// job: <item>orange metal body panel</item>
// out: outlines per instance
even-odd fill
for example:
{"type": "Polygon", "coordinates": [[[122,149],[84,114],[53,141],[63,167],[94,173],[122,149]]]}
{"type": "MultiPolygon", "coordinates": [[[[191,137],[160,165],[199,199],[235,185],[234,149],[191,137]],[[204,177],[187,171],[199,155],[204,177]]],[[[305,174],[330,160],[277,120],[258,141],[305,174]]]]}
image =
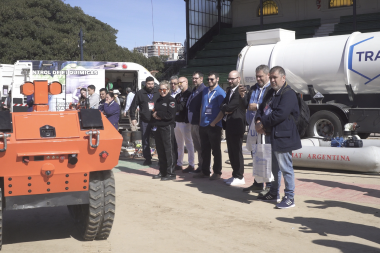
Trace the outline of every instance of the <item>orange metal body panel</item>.
{"type": "Polygon", "coordinates": [[[79,128],[76,127],[79,121],[77,113],[75,114],[66,111],[64,112],[52,112],[40,113],[30,112],[29,114],[17,115],[14,116],[14,127],[16,136],[16,140],[39,139],[47,139],[40,137],[40,128],[46,125],[50,125],[53,123],[56,130],[56,138],[79,138],[79,128]]]}
{"type": "MultiPolygon", "coordinates": [[[[80,124],[78,115],[78,111],[67,111],[63,112],[20,112],[12,114],[13,126],[14,131],[7,140],[8,147],[5,152],[0,152],[0,177],[4,177],[4,196],[13,196],[37,194],[44,194],[75,191],[88,191],[89,172],[96,171],[110,170],[116,166],[118,162],[122,143],[122,138],[118,131],[113,127],[106,117],[102,115],[104,130],[98,130],[100,140],[99,145],[96,149],[89,146],[89,136],[85,134],[87,130],[80,130],[80,124]],[[47,125],[55,127],[56,133],[56,138],[44,138],[40,137],[40,127],[47,125]],[[72,154],[77,154],[78,162],[74,165],[68,164],[68,156],[72,154]],[[106,151],[109,155],[107,158],[103,158],[99,155],[102,151],[106,151]],[[49,177],[45,173],[48,168],[52,172],[49,177]],[[43,160],[34,160],[36,156],[43,157],[43,160]],[[24,157],[28,157],[27,162],[23,161],[24,157]],[[64,156],[64,160],[59,159],[64,156]]],[[[96,144],[96,137],[93,137],[93,144],[96,144]]],[[[0,140],[0,147],[3,147],[3,142],[0,140]]]]}
{"type": "Polygon", "coordinates": [[[34,104],[48,104],[48,81],[44,80],[38,81],[40,80],[35,80],[34,83],[34,104]]]}

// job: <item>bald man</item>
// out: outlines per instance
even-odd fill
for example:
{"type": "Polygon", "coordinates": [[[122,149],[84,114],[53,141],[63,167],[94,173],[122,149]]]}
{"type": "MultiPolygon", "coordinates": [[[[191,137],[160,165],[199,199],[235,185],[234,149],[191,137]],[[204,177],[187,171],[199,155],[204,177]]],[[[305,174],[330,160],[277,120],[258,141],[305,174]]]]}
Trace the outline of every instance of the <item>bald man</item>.
{"type": "Polygon", "coordinates": [[[175,115],[176,126],[174,129],[178,150],[178,157],[176,166],[176,170],[183,170],[184,144],[186,145],[188,152],[188,156],[189,166],[181,172],[187,173],[194,171],[194,146],[191,134],[191,124],[189,123],[187,102],[192,92],[188,90],[188,79],[185,77],[180,77],[178,80],[178,86],[181,92],[175,96],[176,104],[176,117],[175,115]]]}
{"type": "Polygon", "coordinates": [[[223,118],[223,127],[226,131],[226,138],[229,157],[233,171],[231,178],[225,181],[226,184],[232,186],[245,184],[244,175],[244,163],[242,150],[243,134],[244,136],[246,121],[245,116],[246,110],[245,97],[240,95],[238,88],[240,84],[240,76],[238,72],[234,70],[229,73],[227,80],[230,86],[230,88],[224,100],[221,105],[219,114],[215,120],[209,125],[214,126],[216,122],[223,118]]]}

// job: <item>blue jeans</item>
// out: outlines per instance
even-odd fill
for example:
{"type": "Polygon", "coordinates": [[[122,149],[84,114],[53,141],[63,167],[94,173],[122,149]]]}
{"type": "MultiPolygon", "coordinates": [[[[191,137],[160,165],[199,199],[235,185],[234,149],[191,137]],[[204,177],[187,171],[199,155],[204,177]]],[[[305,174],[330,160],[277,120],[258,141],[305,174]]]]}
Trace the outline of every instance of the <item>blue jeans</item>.
{"type": "Polygon", "coordinates": [[[285,185],[285,195],[292,199],[294,198],[295,180],[293,167],[292,160],[292,152],[280,152],[272,151],[272,172],[274,176],[274,180],[270,189],[270,193],[274,195],[278,195],[281,184],[281,175],[283,174],[285,185]]]}

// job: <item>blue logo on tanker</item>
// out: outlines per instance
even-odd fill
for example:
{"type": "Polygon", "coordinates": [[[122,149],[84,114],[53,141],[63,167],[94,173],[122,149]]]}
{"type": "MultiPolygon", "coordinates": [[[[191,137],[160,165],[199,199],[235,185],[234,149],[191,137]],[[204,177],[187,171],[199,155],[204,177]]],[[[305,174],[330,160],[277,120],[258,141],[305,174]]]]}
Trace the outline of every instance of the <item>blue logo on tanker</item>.
{"type": "MultiPolygon", "coordinates": [[[[367,79],[368,81],[364,84],[367,84],[372,81],[379,77],[380,77],[380,74],[376,76],[373,78],[368,77],[361,73],[353,69],[352,65],[353,59],[353,55],[354,47],[358,45],[374,38],[375,37],[371,37],[350,46],[349,50],[348,69],[361,76],[367,79]]],[[[374,61],[380,60],[380,51],[376,52],[370,51],[362,51],[360,52],[356,52],[357,57],[358,55],[358,60],[359,62],[374,61]]]]}

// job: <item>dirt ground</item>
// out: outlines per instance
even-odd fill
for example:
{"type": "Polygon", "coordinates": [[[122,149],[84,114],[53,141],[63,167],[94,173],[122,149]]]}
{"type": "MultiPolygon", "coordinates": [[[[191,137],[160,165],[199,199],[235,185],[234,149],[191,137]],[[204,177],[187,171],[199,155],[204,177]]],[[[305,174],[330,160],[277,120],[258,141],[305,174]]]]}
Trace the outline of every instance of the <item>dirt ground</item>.
{"type": "MultiPolygon", "coordinates": [[[[141,165],[143,160],[121,160],[115,170],[117,198],[116,216],[112,232],[108,240],[88,242],[82,241],[65,207],[12,211],[5,211],[3,215],[3,252],[145,252],[324,252],[380,252],[380,194],[379,175],[374,175],[325,171],[316,171],[296,168],[296,208],[280,210],[274,208],[274,203],[268,203],[256,200],[257,193],[242,193],[241,187],[226,186],[222,180],[216,182],[205,179],[193,179],[191,174],[178,173],[178,180],[173,182],[163,182],[151,179],[152,175],[157,173],[157,162],[150,168],[141,165]]],[[[247,187],[253,182],[250,168],[246,166],[245,176],[247,187]]],[[[229,164],[224,164],[222,178],[229,178],[232,171],[229,164]]],[[[228,159],[227,154],[223,152],[223,161],[228,159]]],[[[222,143],[223,151],[227,144],[222,143]]],[[[246,165],[250,162],[247,156],[246,165]]]]}

